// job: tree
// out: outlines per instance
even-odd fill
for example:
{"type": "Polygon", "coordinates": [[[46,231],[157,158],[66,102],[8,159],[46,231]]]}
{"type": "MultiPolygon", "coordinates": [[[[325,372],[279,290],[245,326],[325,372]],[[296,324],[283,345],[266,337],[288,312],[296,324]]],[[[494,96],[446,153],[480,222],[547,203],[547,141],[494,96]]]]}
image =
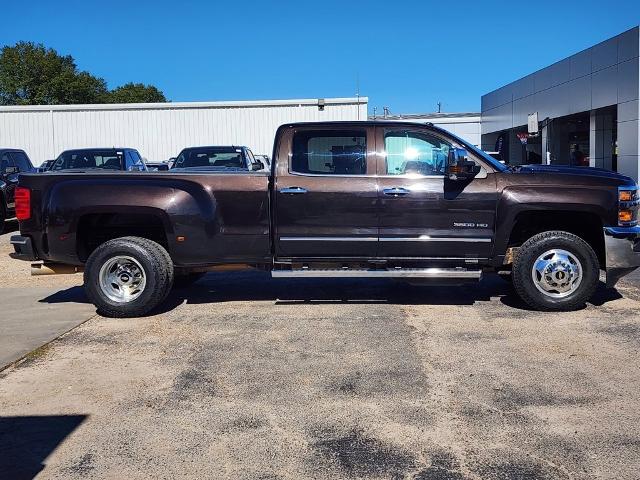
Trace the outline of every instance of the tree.
{"type": "Polygon", "coordinates": [[[0,52],[0,105],[41,105],[64,104],[117,103],[134,103],[167,102],[164,94],[154,86],[137,83],[128,83],[111,91],[108,90],[105,80],[78,69],[72,56],[61,56],[54,50],[32,42],[19,42],[14,46],[4,46],[0,52]]]}
{"type": "Polygon", "coordinates": [[[157,88],[151,85],[145,85],[141,83],[127,83],[109,92],[108,99],[108,103],[163,103],[167,101],[163,93],[157,88]]]}
{"type": "Polygon", "coordinates": [[[102,79],[83,71],[78,71],[74,59],[70,56],[62,56],[52,49],[47,49],[41,44],[36,44],[32,42],[20,42],[13,46],[4,46],[0,54],[0,104],[11,105],[60,104],[101,103],[105,101],[108,93],[106,82],[102,79]]]}

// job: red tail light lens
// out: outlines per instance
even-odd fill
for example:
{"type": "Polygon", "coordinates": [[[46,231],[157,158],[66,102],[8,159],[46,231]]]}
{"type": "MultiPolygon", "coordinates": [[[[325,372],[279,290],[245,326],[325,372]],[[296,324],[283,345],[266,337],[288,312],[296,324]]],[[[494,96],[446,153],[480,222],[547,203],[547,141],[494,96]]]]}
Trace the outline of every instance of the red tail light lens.
{"type": "Polygon", "coordinates": [[[15,208],[16,218],[21,221],[28,220],[31,216],[31,192],[28,188],[20,187],[16,187],[15,194],[15,208]]]}

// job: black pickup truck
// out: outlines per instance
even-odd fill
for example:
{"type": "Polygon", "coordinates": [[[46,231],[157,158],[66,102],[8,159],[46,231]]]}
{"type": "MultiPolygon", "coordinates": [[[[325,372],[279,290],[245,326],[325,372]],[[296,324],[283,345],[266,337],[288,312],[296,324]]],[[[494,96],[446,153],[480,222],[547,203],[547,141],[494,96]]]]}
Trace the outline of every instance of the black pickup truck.
{"type": "Polygon", "coordinates": [[[84,272],[85,291],[101,313],[112,316],[141,316],[163,302],[175,281],[183,283],[207,271],[253,268],[269,270],[273,277],[388,277],[416,283],[456,284],[479,280],[485,271],[510,272],[516,291],[528,305],[541,310],[567,310],[579,308],[591,297],[598,283],[600,270],[605,270],[609,287],[640,265],[637,184],[630,178],[604,170],[547,166],[509,168],[446,131],[427,124],[388,122],[328,122],[282,125],[276,133],[271,172],[221,171],[215,173],[184,170],[148,174],[99,172],[21,175],[16,195],[21,234],[12,238],[16,257],[34,262],[33,273],[84,272]]]}

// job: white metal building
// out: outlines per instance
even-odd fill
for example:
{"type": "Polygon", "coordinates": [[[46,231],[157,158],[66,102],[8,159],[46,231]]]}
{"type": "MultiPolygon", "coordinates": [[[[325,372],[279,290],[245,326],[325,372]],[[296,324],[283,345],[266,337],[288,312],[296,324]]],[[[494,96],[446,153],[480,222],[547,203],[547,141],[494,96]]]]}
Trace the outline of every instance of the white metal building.
{"type": "Polygon", "coordinates": [[[413,114],[396,114],[383,116],[369,117],[371,119],[404,121],[422,123],[429,122],[454,134],[467,141],[475,146],[480,146],[481,142],[481,114],[477,112],[462,112],[460,113],[435,113],[413,114]]]}
{"type": "Polygon", "coordinates": [[[166,103],[156,104],[59,105],[45,106],[0,106],[0,147],[24,149],[36,166],[45,160],[55,158],[65,149],[96,147],[129,147],[138,149],[142,156],[151,161],[165,160],[178,154],[183,147],[203,145],[247,145],[256,154],[271,154],[276,127],[289,122],[342,120],[366,120],[368,97],[351,98],[301,99],[253,101],[166,103]]]}

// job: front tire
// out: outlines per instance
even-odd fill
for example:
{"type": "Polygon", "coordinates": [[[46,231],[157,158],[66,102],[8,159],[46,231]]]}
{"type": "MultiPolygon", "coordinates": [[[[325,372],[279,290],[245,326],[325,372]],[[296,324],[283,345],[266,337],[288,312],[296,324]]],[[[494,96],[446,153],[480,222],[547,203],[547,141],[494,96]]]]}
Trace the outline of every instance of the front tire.
{"type": "Polygon", "coordinates": [[[122,237],[103,243],[91,254],[85,266],[84,277],[85,290],[89,299],[97,308],[99,314],[109,317],[138,317],[143,316],[152,310],[165,300],[172,286],[174,272],[171,258],[166,250],[156,242],[141,237],[122,237]]]}
{"type": "Polygon", "coordinates": [[[562,231],[548,231],[533,236],[519,248],[513,263],[512,279],[516,292],[525,303],[536,310],[547,311],[569,311],[582,308],[596,290],[599,279],[599,264],[597,256],[592,247],[578,236],[562,231]]]}

